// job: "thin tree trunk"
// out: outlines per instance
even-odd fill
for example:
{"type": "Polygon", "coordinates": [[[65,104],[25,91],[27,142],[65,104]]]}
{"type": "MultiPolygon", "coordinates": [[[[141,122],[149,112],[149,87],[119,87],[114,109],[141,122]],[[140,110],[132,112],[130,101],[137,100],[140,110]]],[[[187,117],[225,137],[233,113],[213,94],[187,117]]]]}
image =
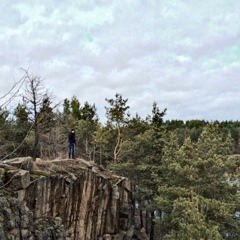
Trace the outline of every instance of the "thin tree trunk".
{"type": "Polygon", "coordinates": [[[150,240],[154,240],[154,231],[155,221],[154,223],[155,215],[153,210],[151,213],[150,225],[151,223],[150,228],[150,240]]]}
{"type": "Polygon", "coordinates": [[[140,225],[142,229],[144,226],[143,217],[143,213],[141,209],[140,209],[139,213],[140,217],[140,225]]]}
{"type": "Polygon", "coordinates": [[[149,234],[149,215],[148,211],[145,211],[145,225],[146,233],[149,234]]]}
{"type": "Polygon", "coordinates": [[[102,144],[100,142],[100,166],[102,166],[102,144]]]}
{"type": "Polygon", "coordinates": [[[121,145],[121,132],[120,127],[118,127],[117,131],[118,129],[117,137],[117,141],[116,145],[114,149],[114,163],[117,163],[118,161],[118,155],[120,151],[121,145]]]}
{"type": "Polygon", "coordinates": [[[35,161],[37,157],[38,148],[39,138],[38,126],[36,122],[35,125],[35,130],[34,128],[35,132],[34,144],[33,157],[34,162],[35,161]]]}

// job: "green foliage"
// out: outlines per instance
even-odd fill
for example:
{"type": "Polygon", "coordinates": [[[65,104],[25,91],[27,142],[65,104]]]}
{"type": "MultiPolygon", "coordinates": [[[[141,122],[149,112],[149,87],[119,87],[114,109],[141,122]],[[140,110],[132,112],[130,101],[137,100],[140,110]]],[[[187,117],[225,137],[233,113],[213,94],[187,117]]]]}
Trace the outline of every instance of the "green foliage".
{"type": "Polygon", "coordinates": [[[99,123],[96,106],[86,102],[82,105],[75,95],[70,100],[65,99],[63,103],[63,111],[56,110],[50,96],[46,92],[40,78],[32,76],[27,76],[28,89],[23,99],[14,109],[0,109],[0,158],[8,156],[15,157],[20,156],[33,155],[37,144],[39,156],[46,159],[61,158],[66,157],[69,130],[74,127],[76,131],[76,155],[112,169],[122,176],[130,178],[135,184],[136,190],[135,195],[137,207],[149,217],[150,223],[144,223],[142,218],[141,224],[149,231],[150,239],[153,240],[153,229],[158,230],[155,234],[155,239],[183,239],[224,239],[231,240],[240,239],[240,203],[239,199],[240,157],[240,123],[230,121],[220,122],[216,121],[210,123],[203,120],[189,120],[185,122],[181,120],[162,121],[167,111],[160,111],[155,101],[153,105],[152,114],[143,120],[137,113],[133,118],[129,112],[128,99],[123,99],[121,94],[117,93],[114,99],[106,99],[108,104],[106,111],[107,121],[106,125],[99,123]]]}
{"type": "Polygon", "coordinates": [[[29,118],[29,113],[27,109],[27,106],[25,104],[21,104],[19,103],[14,112],[14,116],[16,117],[16,121],[21,123],[25,123],[28,122],[29,118]]]}
{"type": "Polygon", "coordinates": [[[139,134],[144,133],[147,129],[151,128],[150,127],[148,123],[148,122],[142,119],[141,118],[137,113],[136,116],[128,119],[128,121],[125,133],[127,139],[132,139],[139,134]]]}
{"type": "Polygon", "coordinates": [[[81,118],[81,114],[80,103],[76,96],[72,96],[74,97],[72,98],[70,103],[71,109],[71,113],[73,117],[74,118],[80,120],[81,118]]]}
{"type": "Polygon", "coordinates": [[[9,111],[6,109],[4,109],[0,108],[0,126],[4,126],[4,125],[7,121],[9,115],[9,111]]]}
{"type": "Polygon", "coordinates": [[[155,102],[153,103],[152,114],[152,118],[151,123],[156,126],[161,126],[163,122],[163,118],[166,113],[166,110],[168,109],[164,109],[163,113],[162,111],[161,113],[158,107],[157,108],[157,103],[155,102]]]}
{"type": "Polygon", "coordinates": [[[94,140],[94,134],[97,128],[98,122],[99,120],[97,114],[97,110],[95,104],[91,105],[86,101],[82,107],[80,103],[76,96],[73,96],[71,100],[65,99],[63,105],[63,124],[65,128],[64,132],[65,132],[66,137],[72,127],[76,130],[76,155],[80,157],[84,158],[88,160],[94,160],[96,156],[96,146],[94,140]]]}
{"type": "Polygon", "coordinates": [[[184,128],[185,128],[185,126],[184,121],[180,120],[173,120],[169,121],[171,120],[167,120],[166,119],[165,124],[167,130],[171,130],[171,131],[175,129],[184,128]]]}
{"type": "Polygon", "coordinates": [[[126,105],[128,100],[129,99],[123,99],[121,94],[117,93],[116,92],[115,99],[106,99],[108,98],[104,99],[109,103],[110,107],[105,107],[106,111],[106,116],[108,120],[108,127],[112,125],[113,125],[116,131],[116,142],[113,151],[113,159],[114,163],[118,163],[119,161],[119,155],[121,151],[123,142],[124,141],[122,128],[125,127],[129,120],[130,114],[126,112],[129,108],[130,107],[126,105]]]}
{"type": "Polygon", "coordinates": [[[97,162],[100,165],[106,165],[106,163],[109,157],[107,154],[107,144],[109,141],[109,135],[107,130],[99,123],[96,126],[95,130],[93,133],[94,154],[93,160],[97,162]]]}
{"type": "Polygon", "coordinates": [[[106,116],[109,122],[114,123],[115,123],[117,127],[119,127],[125,124],[128,120],[127,116],[128,117],[129,116],[127,112],[126,112],[129,108],[130,107],[126,105],[128,100],[129,99],[123,99],[121,94],[117,93],[115,95],[115,99],[104,99],[107,101],[110,106],[111,107],[105,107],[106,111],[106,116]]]}
{"type": "Polygon", "coordinates": [[[71,113],[70,104],[70,100],[66,99],[64,99],[63,106],[63,114],[68,115],[72,114],[71,113]]]}
{"type": "Polygon", "coordinates": [[[84,105],[81,110],[81,119],[86,120],[84,121],[88,121],[92,123],[97,123],[98,121],[97,110],[94,103],[92,106],[87,102],[85,102],[84,105]]]}
{"type": "Polygon", "coordinates": [[[75,150],[80,152],[75,152],[83,158],[87,160],[93,160],[95,157],[95,147],[93,139],[95,130],[96,130],[97,125],[92,123],[91,121],[81,120],[79,120],[75,129],[76,131],[76,142],[77,150],[75,150]]]}
{"type": "Polygon", "coordinates": [[[201,199],[197,197],[193,197],[192,199],[186,198],[181,198],[181,197],[174,201],[173,208],[174,206],[173,222],[177,227],[177,229],[172,229],[169,233],[165,235],[164,240],[169,239],[176,239],[183,240],[188,239],[192,240],[199,239],[213,239],[218,240],[223,239],[220,233],[219,234],[219,229],[218,225],[214,224],[211,222],[206,223],[205,214],[204,216],[203,210],[199,208],[201,199]]]}
{"type": "Polygon", "coordinates": [[[165,145],[163,151],[161,184],[158,189],[158,193],[155,199],[155,205],[158,211],[162,213],[159,222],[161,231],[165,239],[235,239],[230,236],[239,236],[238,220],[234,219],[235,212],[238,211],[239,200],[238,196],[237,177],[239,170],[239,164],[238,159],[228,158],[230,152],[229,147],[232,140],[223,141],[220,130],[217,125],[211,124],[204,127],[201,135],[196,143],[192,143],[191,138],[187,137],[181,147],[177,151],[177,139],[175,134],[171,133],[167,136],[168,140],[165,145]],[[230,185],[229,179],[232,180],[230,185]]]}
{"type": "Polygon", "coordinates": [[[95,104],[91,105],[87,102],[86,101],[82,107],[80,103],[76,96],[74,96],[70,99],[72,100],[65,99],[63,105],[63,114],[66,116],[72,116],[74,119],[79,120],[83,120],[87,121],[96,122],[98,121],[97,110],[95,106],[95,104]]]}
{"type": "Polygon", "coordinates": [[[186,127],[191,129],[194,128],[201,128],[207,125],[209,123],[203,120],[189,120],[187,121],[186,122],[186,127]]]}

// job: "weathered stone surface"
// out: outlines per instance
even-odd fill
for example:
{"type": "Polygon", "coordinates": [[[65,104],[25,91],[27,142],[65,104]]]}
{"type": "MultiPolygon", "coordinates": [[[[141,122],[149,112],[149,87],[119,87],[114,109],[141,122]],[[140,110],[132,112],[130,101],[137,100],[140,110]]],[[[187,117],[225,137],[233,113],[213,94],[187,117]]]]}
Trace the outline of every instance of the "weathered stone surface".
{"type": "Polygon", "coordinates": [[[31,157],[20,157],[22,158],[17,158],[6,160],[5,159],[4,163],[12,164],[10,165],[17,167],[15,168],[26,170],[31,171],[33,166],[33,161],[31,157]]]}
{"type": "Polygon", "coordinates": [[[117,240],[121,240],[130,239],[133,235],[133,221],[134,217],[133,196],[131,189],[131,184],[128,179],[113,175],[111,172],[99,167],[93,163],[87,162],[83,160],[59,160],[46,162],[39,160],[28,170],[19,169],[16,164],[10,165],[14,168],[9,169],[9,162],[2,175],[2,187],[0,186],[1,197],[0,198],[0,239],[27,239],[38,240],[43,239],[72,240],[98,240],[102,239],[117,240]]]}
{"type": "Polygon", "coordinates": [[[146,230],[143,228],[142,228],[138,231],[139,230],[135,230],[135,233],[139,240],[149,240],[149,238],[146,233],[146,230]]]}
{"type": "Polygon", "coordinates": [[[18,169],[20,170],[9,170],[6,174],[7,187],[12,188],[14,190],[18,190],[25,189],[29,186],[30,182],[30,175],[29,171],[18,169]]]}
{"type": "Polygon", "coordinates": [[[5,173],[5,169],[0,167],[0,185],[2,185],[4,181],[5,173]]]}

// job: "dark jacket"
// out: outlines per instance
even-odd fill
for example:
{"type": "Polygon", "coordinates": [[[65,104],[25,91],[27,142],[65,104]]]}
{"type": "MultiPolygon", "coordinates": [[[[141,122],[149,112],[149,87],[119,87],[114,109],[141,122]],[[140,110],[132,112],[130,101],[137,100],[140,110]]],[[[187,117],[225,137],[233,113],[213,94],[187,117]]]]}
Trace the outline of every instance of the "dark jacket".
{"type": "Polygon", "coordinates": [[[75,133],[71,132],[69,134],[68,141],[69,139],[69,143],[75,144],[76,142],[75,137],[75,133]]]}

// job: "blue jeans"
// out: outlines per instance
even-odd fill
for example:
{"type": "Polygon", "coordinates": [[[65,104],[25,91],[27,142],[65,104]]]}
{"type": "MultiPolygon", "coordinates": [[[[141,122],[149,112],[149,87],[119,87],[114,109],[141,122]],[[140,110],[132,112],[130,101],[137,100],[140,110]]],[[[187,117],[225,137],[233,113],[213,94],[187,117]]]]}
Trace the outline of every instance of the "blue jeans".
{"type": "Polygon", "coordinates": [[[69,143],[69,147],[68,145],[69,150],[69,154],[68,155],[70,159],[72,156],[72,159],[75,159],[75,143],[69,143]]]}

